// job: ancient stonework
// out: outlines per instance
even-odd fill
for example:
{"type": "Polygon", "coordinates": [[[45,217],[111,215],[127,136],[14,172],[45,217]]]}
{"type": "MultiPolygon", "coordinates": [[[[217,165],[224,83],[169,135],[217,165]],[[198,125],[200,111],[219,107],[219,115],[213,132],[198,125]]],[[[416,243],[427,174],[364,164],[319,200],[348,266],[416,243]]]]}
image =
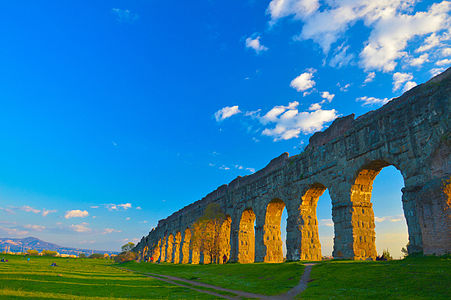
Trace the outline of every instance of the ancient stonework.
{"type": "Polygon", "coordinates": [[[316,209],[318,198],[328,189],[332,202],[332,212],[334,227],[334,258],[369,259],[376,258],[374,216],[371,199],[373,181],[383,168],[392,165],[400,171],[405,181],[401,199],[409,233],[408,253],[440,254],[451,253],[451,150],[450,110],[451,102],[451,68],[426,83],[416,87],[378,109],[367,113],[355,119],[354,115],[336,119],[326,130],[314,134],[303,152],[290,158],[287,152],[274,159],[264,168],[251,175],[237,178],[228,184],[220,187],[202,199],[181,209],[159,223],[134,249],[143,258],[153,257],[155,261],[181,263],[208,263],[209,259],[194,246],[190,244],[192,224],[203,214],[207,204],[218,203],[228,217],[221,228],[221,260],[224,254],[229,261],[245,263],[258,262],[279,262],[283,260],[280,221],[283,208],[287,208],[287,260],[320,260],[321,256],[316,209]]]}

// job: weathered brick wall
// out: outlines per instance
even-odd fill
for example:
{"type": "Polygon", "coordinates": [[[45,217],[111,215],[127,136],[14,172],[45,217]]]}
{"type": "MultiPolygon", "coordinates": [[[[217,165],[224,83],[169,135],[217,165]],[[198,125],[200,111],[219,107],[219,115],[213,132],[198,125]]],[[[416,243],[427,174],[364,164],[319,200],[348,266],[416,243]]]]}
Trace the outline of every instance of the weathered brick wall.
{"type": "Polygon", "coordinates": [[[304,153],[290,157],[285,153],[274,159],[264,168],[249,176],[239,177],[209,194],[205,198],[185,207],[158,223],[157,227],[134,248],[141,253],[147,245],[150,253],[158,252],[160,261],[164,261],[167,254],[168,236],[175,236],[180,232],[181,236],[178,254],[181,262],[194,262],[200,254],[187,249],[186,244],[189,240],[186,235],[187,229],[201,215],[208,203],[217,202],[231,219],[230,230],[230,243],[227,257],[234,261],[250,261],[249,255],[253,255],[256,261],[279,261],[280,243],[277,236],[277,214],[267,206],[276,199],[282,201],[287,209],[287,259],[320,259],[321,252],[319,243],[316,213],[316,202],[327,187],[332,200],[332,211],[335,235],[333,257],[357,259],[375,258],[375,246],[374,215],[371,202],[372,182],[383,167],[393,165],[401,172],[404,182],[402,201],[409,234],[409,253],[422,251],[426,254],[451,253],[451,203],[450,196],[451,154],[450,116],[451,94],[451,68],[442,74],[394,99],[379,109],[354,119],[352,115],[335,120],[329,128],[312,136],[304,153]],[[249,219],[249,211],[255,214],[256,224],[253,236],[249,237],[250,228],[245,219],[249,219]],[[248,244],[255,244],[254,253],[249,253],[248,244]]]}

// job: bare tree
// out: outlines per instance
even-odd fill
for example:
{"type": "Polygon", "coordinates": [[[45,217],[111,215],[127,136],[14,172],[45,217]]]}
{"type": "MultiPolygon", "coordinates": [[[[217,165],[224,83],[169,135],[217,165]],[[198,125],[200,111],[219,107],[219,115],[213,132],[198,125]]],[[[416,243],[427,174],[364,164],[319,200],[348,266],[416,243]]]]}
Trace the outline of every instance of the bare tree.
{"type": "Polygon", "coordinates": [[[207,205],[204,213],[191,227],[192,234],[191,239],[190,248],[200,251],[204,254],[204,263],[219,263],[221,251],[221,227],[226,219],[225,215],[220,207],[218,203],[211,203],[207,205]]]}

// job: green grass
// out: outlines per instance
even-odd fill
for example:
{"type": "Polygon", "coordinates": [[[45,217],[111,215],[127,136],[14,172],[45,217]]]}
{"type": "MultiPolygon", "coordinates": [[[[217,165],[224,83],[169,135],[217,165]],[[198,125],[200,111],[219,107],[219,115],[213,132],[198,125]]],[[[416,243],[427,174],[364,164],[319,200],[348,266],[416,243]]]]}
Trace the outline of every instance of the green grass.
{"type": "Polygon", "coordinates": [[[305,267],[300,263],[296,262],[273,264],[258,263],[252,264],[237,264],[215,265],[178,265],[164,263],[160,264],[128,262],[119,266],[145,273],[153,273],[173,276],[205,283],[229,289],[267,295],[274,295],[283,293],[297,285],[305,267]]]}
{"type": "Polygon", "coordinates": [[[306,290],[297,298],[308,299],[451,299],[451,257],[414,257],[401,260],[384,262],[334,261],[325,262],[313,267],[311,275],[311,280],[306,290]]]}
{"type": "Polygon", "coordinates": [[[158,280],[113,268],[110,261],[101,259],[75,259],[32,257],[29,263],[23,256],[4,255],[0,254],[0,256],[8,259],[9,263],[0,263],[0,298],[5,299],[121,299],[213,299],[214,297],[185,288],[177,286],[158,280]],[[56,263],[58,267],[49,267],[52,262],[56,263]]]}

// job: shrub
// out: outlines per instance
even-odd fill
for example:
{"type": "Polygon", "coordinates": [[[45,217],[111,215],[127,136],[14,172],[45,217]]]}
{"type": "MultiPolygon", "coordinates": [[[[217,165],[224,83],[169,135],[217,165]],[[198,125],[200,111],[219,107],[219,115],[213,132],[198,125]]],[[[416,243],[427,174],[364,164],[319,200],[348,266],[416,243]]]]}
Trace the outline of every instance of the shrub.
{"type": "Polygon", "coordinates": [[[41,253],[41,255],[45,256],[49,256],[54,257],[58,255],[58,252],[49,250],[42,250],[41,253]]]}
{"type": "Polygon", "coordinates": [[[81,258],[86,258],[87,257],[84,253],[80,253],[78,257],[81,258]]]}
{"type": "Polygon", "coordinates": [[[383,250],[383,253],[381,257],[381,260],[386,261],[392,260],[393,259],[391,255],[390,254],[388,249],[384,249],[386,250],[383,250]]]}
{"type": "Polygon", "coordinates": [[[103,260],[104,256],[105,255],[98,253],[94,253],[90,255],[89,258],[98,259],[102,258],[103,260]]]}
{"type": "Polygon", "coordinates": [[[126,251],[128,252],[123,252],[118,255],[114,257],[115,262],[119,263],[123,263],[124,262],[137,260],[138,256],[137,253],[130,251],[126,251]]]}
{"type": "Polygon", "coordinates": [[[38,256],[39,254],[40,253],[36,250],[30,249],[31,250],[27,250],[27,254],[31,256],[38,256]]]}

